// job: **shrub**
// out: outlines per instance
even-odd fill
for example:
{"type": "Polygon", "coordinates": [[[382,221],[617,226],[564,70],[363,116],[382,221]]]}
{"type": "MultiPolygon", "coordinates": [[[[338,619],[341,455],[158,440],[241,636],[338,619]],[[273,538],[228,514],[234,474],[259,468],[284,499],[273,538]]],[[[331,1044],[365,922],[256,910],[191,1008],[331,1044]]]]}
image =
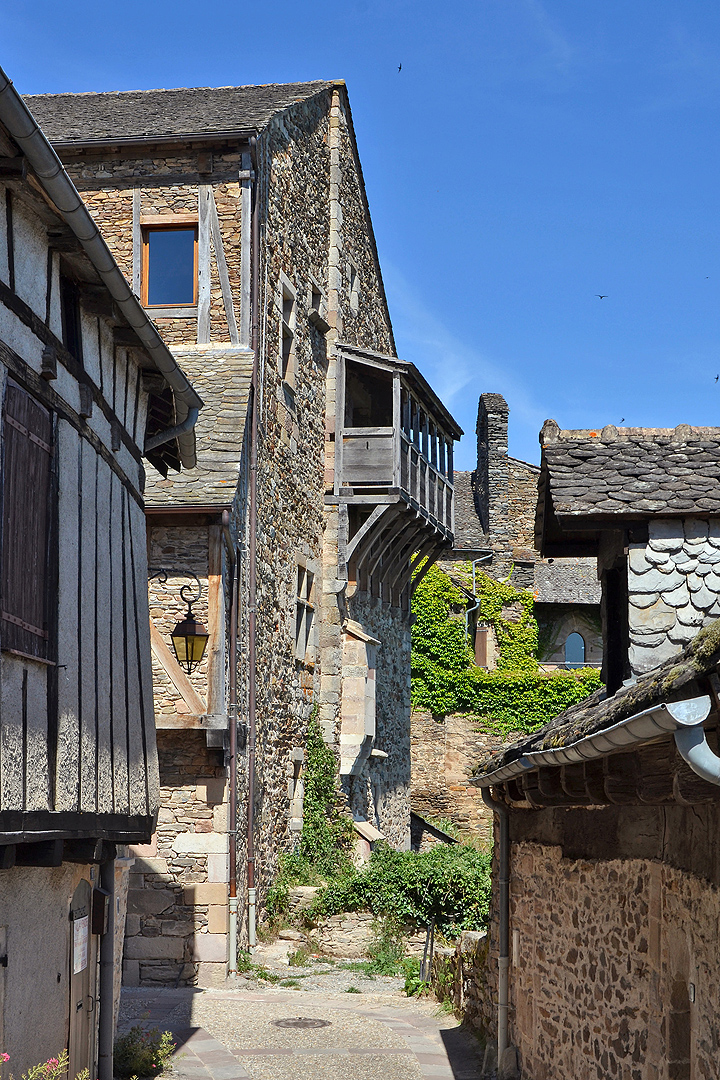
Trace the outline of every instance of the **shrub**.
{"type": "Polygon", "coordinates": [[[165,1067],[175,1048],[170,1031],[161,1032],[156,1028],[145,1030],[137,1024],[125,1035],[117,1039],[114,1048],[114,1073],[117,1078],[147,1077],[159,1075],[165,1067]]]}
{"type": "Polygon", "coordinates": [[[491,853],[461,844],[449,846],[437,844],[425,852],[399,852],[383,844],[378,846],[365,866],[331,881],[315,903],[314,914],[330,915],[348,911],[367,910],[379,916],[391,917],[397,924],[426,925],[434,918],[439,931],[449,938],[457,937],[464,930],[483,930],[488,924],[491,853]]]}

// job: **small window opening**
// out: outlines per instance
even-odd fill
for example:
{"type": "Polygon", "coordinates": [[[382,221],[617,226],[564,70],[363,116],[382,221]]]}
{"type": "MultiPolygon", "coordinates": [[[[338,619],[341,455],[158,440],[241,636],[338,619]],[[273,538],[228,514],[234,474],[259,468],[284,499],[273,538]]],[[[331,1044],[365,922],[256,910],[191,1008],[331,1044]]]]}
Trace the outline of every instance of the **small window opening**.
{"type": "Polygon", "coordinates": [[[446,443],[445,439],[441,437],[439,440],[439,456],[438,465],[439,471],[442,475],[446,475],[446,443]]]}
{"type": "Polygon", "coordinates": [[[148,307],[167,306],[191,306],[197,303],[197,226],[181,227],[160,227],[146,228],[143,232],[143,304],[148,307]]]}
{"type": "Polygon", "coordinates": [[[297,660],[304,661],[310,646],[312,625],[314,617],[314,574],[302,565],[298,565],[297,572],[296,616],[295,635],[295,655],[297,660]]]}
{"type": "Polygon", "coordinates": [[[391,373],[349,361],[346,364],[345,389],[345,428],[393,427],[393,382],[391,373]]]}
{"type": "Polygon", "coordinates": [[[434,425],[430,425],[430,462],[436,469],[438,457],[437,452],[437,432],[434,425]]]}
{"type": "Polygon", "coordinates": [[[584,666],[585,662],[585,642],[582,636],[578,632],[573,632],[567,638],[565,644],[565,663],[567,668],[579,668],[584,666]]]}
{"type": "Polygon", "coordinates": [[[350,308],[353,314],[357,314],[359,310],[359,283],[357,270],[354,266],[350,265],[350,279],[349,300],[350,308]]]}
{"type": "Polygon", "coordinates": [[[280,374],[283,381],[294,391],[296,379],[295,364],[295,344],[294,340],[296,321],[296,294],[288,283],[284,282],[281,285],[280,355],[280,374]]]}
{"type": "Polygon", "coordinates": [[[80,307],[78,290],[75,281],[61,274],[60,281],[60,291],[62,334],[63,343],[68,352],[81,364],[83,359],[80,307]]]}

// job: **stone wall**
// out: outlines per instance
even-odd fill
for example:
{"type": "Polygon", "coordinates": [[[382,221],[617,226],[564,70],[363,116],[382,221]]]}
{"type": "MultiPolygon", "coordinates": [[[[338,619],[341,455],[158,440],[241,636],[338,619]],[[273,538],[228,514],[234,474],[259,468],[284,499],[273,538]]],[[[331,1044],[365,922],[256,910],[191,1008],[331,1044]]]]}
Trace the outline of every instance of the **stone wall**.
{"type": "MultiPolygon", "coordinates": [[[[585,1080],[671,1080],[716,1077],[720,1040],[716,1004],[720,988],[720,965],[717,952],[717,929],[720,916],[720,889],[694,874],[648,859],[565,859],[561,847],[527,843],[512,844],[511,893],[510,1041],[519,1048],[523,1080],[553,1080],[557,1077],[585,1080]]],[[[496,1030],[497,915],[496,898],[488,964],[482,950],[463,959],[462,980],[472,979],[473,987],[464,997],[467,1021],[493,1034],[496,1030]]]]}
{"type": "Polygon", "coordinates": [[[645,673],[681,651],[705,624],[720,615],[720,520],[686,519],[661,519],[649,521],[649,539],[647,545],[638,542],[629,546],[628,573],[630,647],[630,661],[633,674],[645,673]]]}
{"type": "Polygon", "coordinates": [[[410,634],[408,613],[361,593],[349,599],[348,608],[352,618],[360,623],[368,634],[380,641],[376,654],[375,737],[366,741],[366,752],[361,756],[356,772],[343,781],[353,815],[371,821],[384,835],[386,840],[395,847],[408,849],[410,845],[410,810],[409,791],[411,779],[410,720],[410,634]],[[372,747],[386,754],[386,758],[369,755],[372,747]]]}
{"type": "Polygon", "coordinates": [[[204,732],[159,730],[158,738],[161,790],[161,803],[157,830],[152,845],[130,848],[136,859],[130,878],[125,944],[124,981],[126,985],[191,985],[198,981],[202,986],[222,981],[226,973],[228,845],[226,809],[226,774],[222,749],[207,748],[204,732]]]}
{"type": "Polygon", "coordinates": [[[478,788],[470,784],[470,775],[479,760],[502,745],[498,738],[478,731],[477,720],[461,714],[447,716],[441,721],[437,721],[428,713],[413,711],[411,726],[411,758],[412,762],[411,803],[413,809],[423,817],[448,819],[461,829],[481,834],[491,840],[492,832],[492,815],[483,802],[478,788]]]}

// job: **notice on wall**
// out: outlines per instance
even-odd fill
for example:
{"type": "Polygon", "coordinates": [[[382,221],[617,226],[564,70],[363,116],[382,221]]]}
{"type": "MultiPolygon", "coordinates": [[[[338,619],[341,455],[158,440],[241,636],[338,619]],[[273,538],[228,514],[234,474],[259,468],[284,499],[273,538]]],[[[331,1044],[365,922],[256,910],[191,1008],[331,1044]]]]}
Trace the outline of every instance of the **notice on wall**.
{"type": "Polygon", "coordinates": [[[85,916],[75,920],[73,924],[74,929],[73,934],[73,974],[77,974],[83,971],[88,965],[89,916],[85,916]]]}

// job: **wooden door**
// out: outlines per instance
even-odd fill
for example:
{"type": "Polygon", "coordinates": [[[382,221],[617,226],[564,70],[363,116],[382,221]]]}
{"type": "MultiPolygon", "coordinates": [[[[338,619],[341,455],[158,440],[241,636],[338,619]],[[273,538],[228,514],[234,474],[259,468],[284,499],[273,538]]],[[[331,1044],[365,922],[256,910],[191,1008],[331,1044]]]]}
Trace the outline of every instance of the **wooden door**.
{"type": "Polygon", "coordinates": [[[68,1078],[72,1080],[84,1069],[88,1069],[92,1078],[95,1074],[96,984],[96,940],[91,931],[92,888],[88,881],[83,880],[78,885],[73,896],[70,913],[70,982],[69,1053],[68,1078]]]}

